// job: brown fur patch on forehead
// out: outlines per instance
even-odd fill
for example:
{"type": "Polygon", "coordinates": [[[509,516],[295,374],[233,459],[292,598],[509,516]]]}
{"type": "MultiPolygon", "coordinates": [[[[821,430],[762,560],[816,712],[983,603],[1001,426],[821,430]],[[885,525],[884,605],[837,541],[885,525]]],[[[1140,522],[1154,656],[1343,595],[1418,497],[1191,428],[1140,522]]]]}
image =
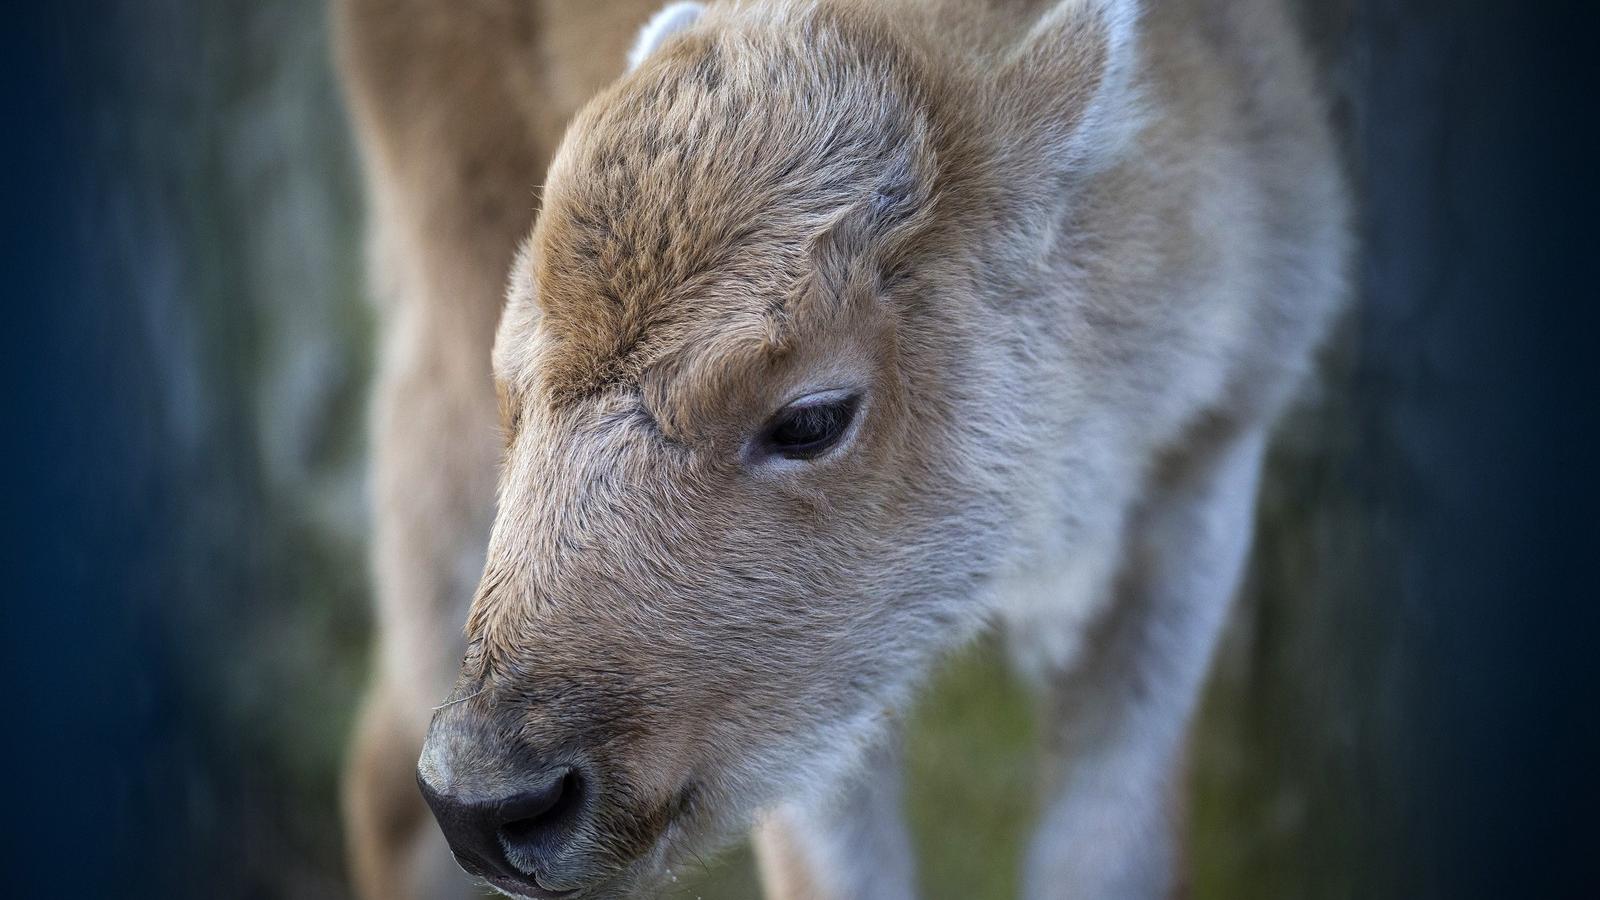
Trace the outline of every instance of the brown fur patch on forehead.
{"type": "Polygon", "coordinates": [[[817,257],[831,251],[860,255],[931,200],[934,165],[930,119],[919,62],[874,19],[814,5],[786,12],[720,12],[672,43],[596,101],[577,119],[551,172],[545,207],[534,235],[536,293],[552,351],[543,362],[541,380],[554,399],[579,397],[636,377],[652,363],[719,328],[761,331],[760,321],[781,319],[802,296],[815,294],[814,276],[845,265],[817,257]]]}

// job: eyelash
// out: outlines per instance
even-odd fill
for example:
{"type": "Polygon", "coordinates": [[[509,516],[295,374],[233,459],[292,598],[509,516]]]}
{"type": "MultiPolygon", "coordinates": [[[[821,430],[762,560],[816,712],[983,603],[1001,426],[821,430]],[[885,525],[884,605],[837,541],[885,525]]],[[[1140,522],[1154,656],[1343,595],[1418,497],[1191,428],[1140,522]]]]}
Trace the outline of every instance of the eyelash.
{"type": "Polygon", "coordinates": [[[815,402],[799,401],[776,414],[763,431],[761,443],[766,453],[792,460],[805,460],[817,458],[837,446],[849,431],[859,411],[860,396],[852,394],[838,399],[819,400],[815,402]]]}

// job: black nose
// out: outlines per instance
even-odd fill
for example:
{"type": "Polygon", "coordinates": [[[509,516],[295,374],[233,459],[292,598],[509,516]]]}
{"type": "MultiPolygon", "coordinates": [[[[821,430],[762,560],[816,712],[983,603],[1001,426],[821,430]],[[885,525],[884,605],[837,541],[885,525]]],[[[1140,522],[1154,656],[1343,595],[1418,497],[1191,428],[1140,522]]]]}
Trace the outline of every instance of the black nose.
{"type": "Polygon", "coordinates": [[[536,786],[507,796],[466,796],[433,789],[419,774],[418,784],[460,865],[473,875],[484,877],[502,876],[523,879],[531,877],[541,864],[562,851],[580,824],[586,784],[577,769],[567,769],[548,776],[536,786]]]}

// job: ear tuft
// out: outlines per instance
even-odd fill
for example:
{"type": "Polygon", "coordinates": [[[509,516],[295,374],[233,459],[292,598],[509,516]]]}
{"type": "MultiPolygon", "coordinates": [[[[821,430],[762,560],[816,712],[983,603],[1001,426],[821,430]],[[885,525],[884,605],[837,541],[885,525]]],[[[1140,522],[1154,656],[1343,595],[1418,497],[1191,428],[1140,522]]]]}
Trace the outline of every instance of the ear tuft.
{"type": "Polygon", "coordinates": [[[704,11],[703,5],[696,2],[674,2],[661,9],[642,27],[636,40],[628,55],[629,71],[636,69],[661,43],[674,34],[692,25],[704,11]]]}

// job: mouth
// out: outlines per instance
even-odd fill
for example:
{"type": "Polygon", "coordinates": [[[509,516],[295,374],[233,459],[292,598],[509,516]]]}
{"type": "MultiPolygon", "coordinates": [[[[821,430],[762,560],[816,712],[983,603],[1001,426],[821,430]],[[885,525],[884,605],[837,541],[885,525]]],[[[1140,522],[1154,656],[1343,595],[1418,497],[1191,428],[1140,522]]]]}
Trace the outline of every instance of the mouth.
{"type": "Polygon", "coordinates": [[[553,890],[542,887],[533,879],[516,879],[499,875],[484,876],[487,884],[500,893],[518,900],[554,900],[558,898],[574,897],[577,893],[577,889],[553,890]]]}

